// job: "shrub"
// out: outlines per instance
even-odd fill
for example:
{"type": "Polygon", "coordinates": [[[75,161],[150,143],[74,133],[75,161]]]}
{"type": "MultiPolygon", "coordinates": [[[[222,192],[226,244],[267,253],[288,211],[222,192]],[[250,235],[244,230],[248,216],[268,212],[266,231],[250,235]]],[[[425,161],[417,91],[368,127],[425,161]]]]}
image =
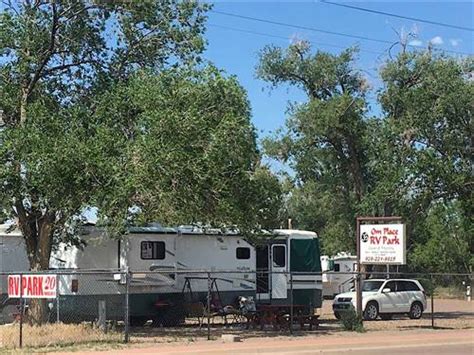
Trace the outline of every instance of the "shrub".
{"type": "Polygon", "coordinates": [[[341,317],[340,321],[342,325],[344,330],[351,331],[363,332],[365,331],[363,326],[362,317],[358,315],[357,314],[356,310],[352,307],[348,310],[343,312],[341,312],[341,317]]]}

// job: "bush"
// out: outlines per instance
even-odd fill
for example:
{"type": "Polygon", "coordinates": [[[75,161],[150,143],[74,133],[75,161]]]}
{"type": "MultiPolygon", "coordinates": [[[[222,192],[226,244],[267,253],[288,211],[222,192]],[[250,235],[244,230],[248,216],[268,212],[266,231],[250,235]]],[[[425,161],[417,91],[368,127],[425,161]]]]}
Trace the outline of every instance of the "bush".
{"type": "Polygon", "coordinates": [[[363,332],[365,331],[363,326],[362,317],[357,315],[357,313],[355,309],[351,307],[348,311],[341,312],[341,317],[340,321],[342,325],[344,330],[348,331],[352,331],[363,332]]]}

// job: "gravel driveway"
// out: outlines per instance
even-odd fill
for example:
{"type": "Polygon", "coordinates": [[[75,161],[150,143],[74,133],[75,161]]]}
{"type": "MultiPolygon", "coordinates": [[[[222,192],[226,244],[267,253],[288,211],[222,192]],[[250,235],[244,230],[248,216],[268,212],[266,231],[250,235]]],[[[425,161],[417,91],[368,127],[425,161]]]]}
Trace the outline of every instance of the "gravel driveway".
{"type": "MultiPolygon", "coordinates": [[[[434,299],[434,323],[436,328],[456,329],[474,328],[474,301],[468,302],[468,301],[452,299],[434,299]]],[[[395,316],[392,320],[384,321],[381,320],[364,322],[364,327],[368,330],[386,330],[424,328],[431,327],[431,304],[428,300],[428,308],[424,313],[422,318],[418,320],[413,320],[405,316],[395,316]]],[[[325,300],[321,312],[321,328],[337,328],[339,325],[334,316],[332,310],[332,300],[325,300]]]]}

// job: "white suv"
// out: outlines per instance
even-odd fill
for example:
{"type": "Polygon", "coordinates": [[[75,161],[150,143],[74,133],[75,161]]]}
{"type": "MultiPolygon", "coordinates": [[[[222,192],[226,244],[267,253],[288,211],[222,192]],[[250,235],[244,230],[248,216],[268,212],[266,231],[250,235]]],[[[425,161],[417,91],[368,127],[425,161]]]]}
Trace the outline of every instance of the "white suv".
{"type": "MultiPolygon", "coordinates": [[[[383,319],[389,319],[395,314],[407,314],[413,319],[419,319],[427,306],[425,291],[421,285],[417,280],[399,279],[371,279],[363,281],[362,292],[362,307],[364,319],[369,320],[375,320],[379,315],[383,319]]],[[[347,292],[336,296],[333,303],[333,310],[335,317],[339,319],[342,313],[352,307],[356,307],[356,292],[347,292]]]]}

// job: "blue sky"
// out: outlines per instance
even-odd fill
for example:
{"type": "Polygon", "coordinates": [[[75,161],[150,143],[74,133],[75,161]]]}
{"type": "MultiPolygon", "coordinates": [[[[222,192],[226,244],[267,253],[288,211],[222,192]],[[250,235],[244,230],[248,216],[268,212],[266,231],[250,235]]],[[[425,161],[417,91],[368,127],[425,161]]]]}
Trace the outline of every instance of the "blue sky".
{"type": "MultiPolygon", "coordinates": [[[[374,90],[380,87],[377,71],[387,58],[386,50],[391,45],[368,41],[360,41],[349,38],[240,19],[211,12],[209,16],[207,33],[208,47],[205,57],[230,74],[236,75],[243,87],[247,90],[252,109],[253,121],[261,138],[284,125],[287,101],[305,101],[305,95],[296,89],[287,87],[271,90],[266,83],[255,78],[255,67],[257,63],[257,54],[267,43],[286,47],[294,39],[305,39],[313,43],[313,48],[338,53],[341,49],[317,43],[324,43],[346,47],[357,44],[364,50],[383,53],[379,54],[361,51],[356,65],[365,73],[374,90]],[[220,26],[230,27],[242,30],[263,33],[284,38],[278,38],[235,31],[220,26]]],[[[431,40],[436,48],[473,53],[473,32],[465,31],[381,15],[368,13],[321,3],[317,1],[293,2],[259,1],[255,2],[241,1],[219,1],[214,3],[214,10],[282,22],[386,40],[395,42],[398,38],[395,31],[414,31],[418,33],[417,43],[426,46],[431,40]]],[[[425,1],[413,2],[409,1],[389,2],[385,1],[371,2],[353,1],[346,4],[392,13],[473,28],[474,2],[429,2],[425,1]]],[[[380,112],[376,106],[372,108],[374,113],[380,112]]]]}

